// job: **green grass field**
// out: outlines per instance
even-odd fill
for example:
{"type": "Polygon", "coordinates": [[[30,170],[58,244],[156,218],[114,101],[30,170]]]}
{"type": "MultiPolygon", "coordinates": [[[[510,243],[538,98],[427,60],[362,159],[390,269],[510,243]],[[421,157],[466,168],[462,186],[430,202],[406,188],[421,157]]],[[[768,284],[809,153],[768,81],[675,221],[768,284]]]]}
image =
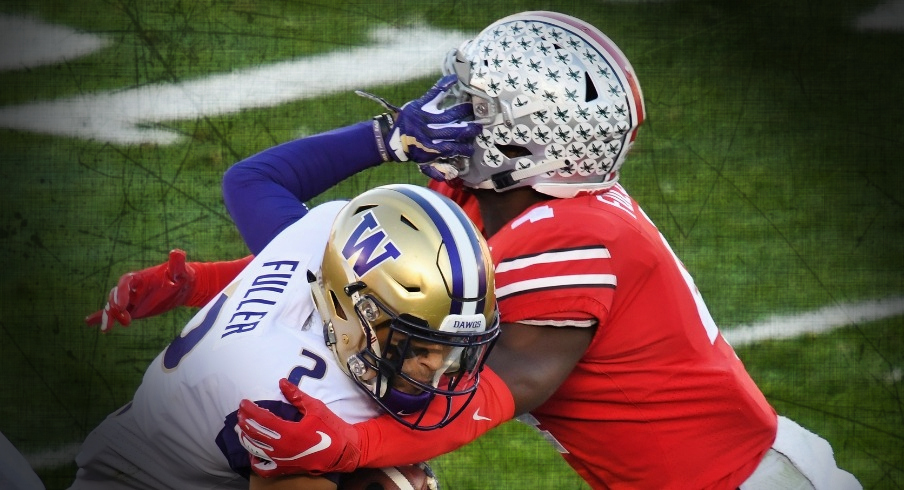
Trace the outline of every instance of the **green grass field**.
{"type": "MultiPolygon", "coordinates": [[[[19,106],[28,108],[18,118],[51,126],[59,120],[42,109],[62,99],[89,100],[101,93],[119,96],[308,57],[348,52],[368,43],[372,28],[423,25],[472,35],[497,18],[520,10],[553,9],[593,22],[617,42],[634,65],[644,91],[648,119],[623,170],[623,184],[642,205],[684,261],[723,329],[836,304],[904,295],[904,63],[900,62],[904,32],[858,32],[853,20],[880,2],[827,0],[820,2],[725,0],[641,2],[499,0],[495,2],[425,0],[306,2],[231,0],[80,0],[10,0],[0,3],[0,15],[24,15],[105,37],[107,47],[90,55],[52,64],[0,71],[0,121],[19,106]]],[[[179,310],[104,336],[83,324],[82,318],[104,304],[106,293],[123,272],[160,263],[171,248],[185,248],[191,261],[233,258],[247,253],[222,204],[219,178],[233,162],[278,142],[369,118],[381,108],[345,90],[266,106],[141,121],[137,129],[168,131],[181,137],[173,142],[124,142],[37,131],[5,123],[0,128],[0,231],[4,256],[0,293],[0,431],[31,459],[77,443],[109,413],[128,401],[150,360],[177,334],[192,312],[179,310]]],[[[828,333],[738,347],[738,353],[777,410],[830,440],[839,462],[871,490],[904,488],[904,318],[858,323],[828,333]]],[[[433,461],[445,490],[587,488],[550,447],[527,427],[512,421],[466,447],[433,461]]],[[[410,61],[401,52],[394,64],[340,66],[342,72],[390,73],[390,81],[368,89],[399,103],[421,95],[439,75],[439,58],[432,73],[411,78],[404,69],[410,61]]],[[[404,165],[389,165],[359,174],[319,199],[346,197],[388,181],[425,182],[417,171],[404,165]]],[[[48,489],[66,488],[75,474],[73,463],[34,463],[48,489]]],[[[121,125],[118,105],[101,104],[89,113],[111,134],[121,125]]],[[[74,118],[72,127],[91,124],[74,118]]]]}

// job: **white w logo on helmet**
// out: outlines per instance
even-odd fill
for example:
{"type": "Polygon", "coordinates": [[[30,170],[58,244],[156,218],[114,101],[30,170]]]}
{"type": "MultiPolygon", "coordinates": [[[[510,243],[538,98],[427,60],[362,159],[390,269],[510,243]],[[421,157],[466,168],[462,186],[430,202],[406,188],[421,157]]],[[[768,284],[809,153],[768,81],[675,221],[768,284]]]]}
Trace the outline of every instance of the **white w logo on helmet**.
{"type": "Polygon", "coordinates": [[[402,254],[394,243],[389,239],[384,231],[380,226],[372,212],[366,212],[361,217],[361,221],[352,233],[342,249],[343,256],[349,261],[357,254],[357,259],[352,267],[358,277],[363,276],[374,267],[391,258],[396,259],[402,254]],[[378,250],[383,250],[380,254],[375,256],[378,250]],[[370,232],[365,238],[365,232],[370,232]]]}

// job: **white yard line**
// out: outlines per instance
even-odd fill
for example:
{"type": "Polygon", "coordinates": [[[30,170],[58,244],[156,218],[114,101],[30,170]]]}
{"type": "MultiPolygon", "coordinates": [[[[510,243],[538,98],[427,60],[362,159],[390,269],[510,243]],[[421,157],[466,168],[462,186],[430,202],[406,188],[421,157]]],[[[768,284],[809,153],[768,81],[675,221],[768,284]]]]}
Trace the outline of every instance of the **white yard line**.
{"type": "Polygon", "coordinates": [[[65,26],[51,25],[33,17],[5,15],[0,14],[0,71],[20,70],[45,65],[54,64],[88,55],[110,45],[111,41],[103,37],[88,33],[80,32],[65,26]]]}
{"type": "Polygon", "coordinates": [[[35,471],[39,470],[63,466],[73,462],[77,453],[81,446],[81,442],[67,444],[31,454],[24,454],[25,459],[35,471]]]}
{"type": "Polygon", "coordinates": [[[237,70],[173,84],[158,84],[123,90],[95,93],[0,108],[0,127],[122,144],[145,143],[170,144],[179,140],[179,135],[165,130],[142,128],[141,124],[192,119],[238,112],[245,109],[277,106],[288,102],[385,84],[394,84],[432,75],[440,76],[440,65],[446,53],[469,37],[465,33],[422,26],[402,29],[380,28],[371,33],[372,44],[338,52],[237,70]]]}
{"type": "MultiPolygon", "coordinates": [[[[179,135],[165,130],[142,127],[149,124],[228,114],[251,108],[270,107],[292,101],[389,83],[399,83],[432,74],[439,75],[439,67],[445,53],[470,36],[462,32],[441,30],[422,26],[402,29],[379,28],[372,33],[372,44],[345,51],[238,70],[174,84],[159,84],[118,91],[103,92],[0,108],[0,127],[121,144],[149,143],[170,144],[180,140],[179,135]]],[[[60,62],[91,53],[108,45],[108,40],[64,27],[45,24],[32,18],[0,16],[0,71],[60,62]]],[[[904,0],[892,0],[852,19],[853,29],[868,31],[904,30],[904,0]]]]}
{"type": "Polygon", "coordinates": [[[825,307],[814,311],[786,316],[774,316],[764,321],[749,325],[744,325],[723,330],[722,335],[732,346],[739,347],[770,339],[787,339],[810,333],[816,334],[855,324],[875,321],[904,314],[904,297],[893,297],[884,299],[854,303],[848,303],[825,307]]]}
{"type": "Polygon", "coordinates": [[[904,0],[892,0],[878,5],[871,10],[860,15],[854,20],[853,25],[854,29],[860,31],[904,31],[904,0]]]}

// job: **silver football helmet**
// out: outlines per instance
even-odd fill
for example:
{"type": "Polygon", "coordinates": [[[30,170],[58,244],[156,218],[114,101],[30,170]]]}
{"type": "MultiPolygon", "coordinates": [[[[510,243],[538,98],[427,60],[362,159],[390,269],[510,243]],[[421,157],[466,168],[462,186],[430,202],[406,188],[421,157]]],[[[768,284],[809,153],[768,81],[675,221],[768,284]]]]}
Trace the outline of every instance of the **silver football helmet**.
{"type": "Polygon", "coordinates": [[[516,14],[496,21],[447,57],[443,73],[458,75],[457,102],[472,101],[476,121],[483,125],[483,133],[477,137],[473,157],[454,160],[450,173],[449,162],[437,162],[447,177],[459,177],[467,187],[502,190],[530,186],[539,192],[556,197],[571,197],[578,194],[602,192],[616,183],[621,166],[645,117],[643,97],[633,69],[620,49],[598,29],[581,20],[560,13],[537,11],[516,14]]]}
{"type": "Polygon", "coordinates": [[[372,189],[351,200],[340,212],[333,225],[322,263],[320,277],[311,277],[313,297],[324,320],[324,335],[344,371],[386,411],[407,426],[424,430],[441,427],[455,418],[474,394],[485,359],[499,332],[493,264],[484,238],[460,208],[449,199],[427,188],[413,185],[389,185],[372,189]],[[444,413],[428,412],[427,407],[434,398],[445,399],[444,413]]]}

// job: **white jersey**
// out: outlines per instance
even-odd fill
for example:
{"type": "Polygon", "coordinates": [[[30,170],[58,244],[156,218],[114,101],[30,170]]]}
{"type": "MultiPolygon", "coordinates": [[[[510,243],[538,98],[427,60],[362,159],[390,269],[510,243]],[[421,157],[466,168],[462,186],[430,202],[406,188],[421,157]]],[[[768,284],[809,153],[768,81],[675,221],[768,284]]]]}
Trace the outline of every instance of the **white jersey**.
{"type": "Polygon", "coordinates": [[[321,400],[341,418],[353,423],[377,416],[379,408],[339,367],[331,350],[325,344],[321,319],[315,308],[307,277],[308,271],[318,271],[332,222],[344,202],[331,202],[317,207],[273,239],[220,295],[197,313],[180,334],[149,366],[131,404],[108,417],[92,435],[136,468],[139,479],[174,488],[247,488],[247,481],[232,468],[247,465],[247,452],[240,446],[234,429],[236,410],[245,397],[286,416],[298,413],[283,397],[277,383],[286,376],[308,394],[321,400]]]}

